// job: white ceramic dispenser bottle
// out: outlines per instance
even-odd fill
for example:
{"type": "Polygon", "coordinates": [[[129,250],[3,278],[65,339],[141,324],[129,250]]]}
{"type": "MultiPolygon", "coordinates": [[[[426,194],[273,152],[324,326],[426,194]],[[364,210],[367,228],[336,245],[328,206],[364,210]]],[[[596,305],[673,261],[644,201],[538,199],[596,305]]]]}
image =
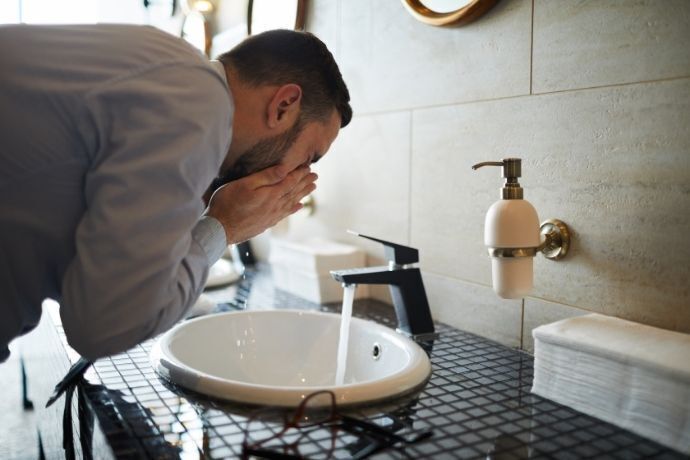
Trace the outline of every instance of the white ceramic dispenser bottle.
{"type": "Polygon", "coordinates": [[[493,204],[486,213],[484,239],[492,261],[493,290],[501,297],[511,299],[524,297],[531,292],[533,284],[533,259],[540,242],[540,227],[537,212],[529,202],[523,199],[523,190],[518,181],[521,174],[521,158],[508,158],[498,162],[485,162],[474,165],[473,170],[485,166],[501,166],[505,183],[501,190],[501,199],[493,204]]]}

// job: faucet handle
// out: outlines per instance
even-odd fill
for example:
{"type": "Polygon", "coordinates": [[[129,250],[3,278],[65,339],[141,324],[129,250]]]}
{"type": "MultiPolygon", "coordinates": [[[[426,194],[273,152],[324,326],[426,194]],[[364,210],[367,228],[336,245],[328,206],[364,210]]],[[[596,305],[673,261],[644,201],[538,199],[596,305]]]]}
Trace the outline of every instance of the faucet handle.
{"type": "Polygon", "coordinates": [[[348,233],[364,238],[384,244],[384,254],[387,260],[397,265],[405,265],[419,262],[419,252],[417,249],[405,246],[369,236],[363,235],[351,230],[347,230],[348,233]]]}

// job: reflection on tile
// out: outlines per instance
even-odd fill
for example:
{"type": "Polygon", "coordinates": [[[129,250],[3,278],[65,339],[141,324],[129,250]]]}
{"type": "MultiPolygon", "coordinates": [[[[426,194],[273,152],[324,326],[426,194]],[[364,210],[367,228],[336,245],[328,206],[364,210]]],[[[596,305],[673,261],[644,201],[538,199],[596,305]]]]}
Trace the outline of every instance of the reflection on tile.
{"type": "Polygon", "coordinates": [[[424,271],[423,278],[434,320],[443,322],[458,328],[496,341],[510,347],[520,347],[521,313],[521,300],[505,300],[498,297],[490,287],[479,285],[437,275],[424,271]]]}
{"type": "Polygon", "coordinates": [[[556,2],[548,0],[535,0],[534,9],[533,89],[536,93],[677,77],[690,76],[690,47],[686,45],[690,40],[690,2],[683,0],[621,2],[616,0],[601,0],[594,2],[556,2]]]}
{"type": "Polygon", "coordinates": [[[577,308],[532,297],[527,297],[525,300],[525,306],[523,326],[523,341],[522,348],[530,353],[534,353],[534,341],[532,336],[532,332],[536,327],[571,317],[580,316],[591,312],[577,308]]]}
{"type": "Polygon", "coordinates": [[[539,255],[535,261],[535,296],[656,326],[690,332],[690,290],[686,281],[690,278],[690,245],[686,244],[690,220],[690,182],[687,175],[690,170],[690,98],[678,96],[690,94],[690,79],[534,96],[416,111],[413,120],[412,198],[411,242],[419,248],[424,269],[481,284],[490,284],[490,265],[483,244],[483,219],[490,204],[498,198],[501,181],[499,171],[470,171],[474,162],[511,156],[522,157],[524,197],[533,203],[542,219],[559,218],[569,224],[574,236],[571,255],[562,262],[552,262],[539,255]]]}
{"type": "Polygon", "coordinates": [[[485,16],[468,27],[433,27],[415,20],[398,1],[375,2],[368,0],[342,0],[341,52],[339,56],[344,77],[351,89],[353,106],[357,112],[367,112],[427,106],[529,93],[530,61],[531,3],[523,1],[501,1],[485,16]]]}

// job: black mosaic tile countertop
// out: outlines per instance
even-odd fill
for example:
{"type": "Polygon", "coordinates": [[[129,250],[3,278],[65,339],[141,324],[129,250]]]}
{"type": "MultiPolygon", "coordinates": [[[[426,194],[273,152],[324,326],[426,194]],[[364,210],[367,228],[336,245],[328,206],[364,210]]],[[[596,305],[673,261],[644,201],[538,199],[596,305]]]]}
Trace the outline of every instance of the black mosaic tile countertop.
{"type": "MultiPolygon", "coordinates": [[[[427,430],[434,431],[431,438],[417,444],[404,447],[397,445],[375,454],[371,458],[409,458],[424,459],[479,458],[510,459],[537,458],[687,458],[680,454],[622,429],[531,394],[533,358],[529,355],[443,324],[436,324],[440,337],[423,345],[431,349],[432,375],[421,393],[381,405],[348,413],[405,436],[427,430]]],[[[97,429],[102,431],[116,458],[194,459],[239,458],[249,409],[190,394],[161,380],[150,366],[148,354],[154,341],[148,341],[123,354],[100,360],[87,372],[79,390],[81,394],[79,417],[73,422],[81,427],[81,447],[87,457],[93,424],[89,425],[87,413],[98,420],[97,429]]],[[[340,306],[319,306],[274,289],[268,271],[262,270],[248,275],[239,285],[210,294],[232,300],[219,306],[220,312],[261,307],[318,309],[337,312],[340,306]]],[[[306,458],[325,458],[333,445],[332,458],[351,458],[368,446],[366,439],[344,432],[338,433],[325,428],[311,431],[299,441],[298,452],[306,458]]],[[[354,314],[392,327],[396,324],[392,308],[379,302],[367,300],[355,302],[354,314]]],[[[269,423],[260,429],[278,429],[269,423]]]]}

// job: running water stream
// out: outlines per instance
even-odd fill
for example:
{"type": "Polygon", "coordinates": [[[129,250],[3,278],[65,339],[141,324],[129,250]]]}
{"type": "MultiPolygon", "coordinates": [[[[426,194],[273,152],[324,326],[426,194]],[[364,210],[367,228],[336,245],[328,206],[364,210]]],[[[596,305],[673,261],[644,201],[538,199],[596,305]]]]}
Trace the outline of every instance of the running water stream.
{"type": "Polygon", "coordinates": [[[335,384],[337,386],[344,384],[345,373],[347,364],[347,356],[350,324],[356,284],[344,285],[344,293],[341,316],[341,322],[337,358],[337,362],[335,384]]]}

